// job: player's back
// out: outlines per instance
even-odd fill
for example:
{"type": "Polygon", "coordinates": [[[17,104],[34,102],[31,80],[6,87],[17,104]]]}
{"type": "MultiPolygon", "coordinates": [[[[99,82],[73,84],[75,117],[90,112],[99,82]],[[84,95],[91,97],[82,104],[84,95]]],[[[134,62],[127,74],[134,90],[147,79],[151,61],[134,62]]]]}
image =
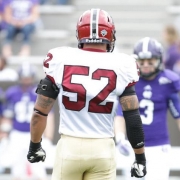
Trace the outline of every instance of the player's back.
{"type": "Polygon", "coordinates": [[[113,127],[113,121],[118,102],[118,96],[120,96],[128,84],[138,80],[138,77],[135,60],[129,56],[124,54],[116,53],[95,52],[82,50],[74,48],[69,48],[66,47],[62,48],[57,48],[50,51],[46,60],[44,61],[46,74],[53,80],[60,89],[59,101],[60,109],[60,132],[67,135],[91,138],[99,138],[112,137],[114,136],[113,127]],[[52,60],[48,60],[50,56],[52,60]]]}

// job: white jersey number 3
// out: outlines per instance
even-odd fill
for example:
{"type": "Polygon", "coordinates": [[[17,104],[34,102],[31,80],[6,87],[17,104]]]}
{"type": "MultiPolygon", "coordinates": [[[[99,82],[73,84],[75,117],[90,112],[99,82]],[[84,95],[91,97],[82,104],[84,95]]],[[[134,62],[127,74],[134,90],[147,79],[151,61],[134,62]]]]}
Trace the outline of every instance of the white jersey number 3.
{"type": "Polygon", "coordinates": [[[145,115],[143,115],[141,114],[142,123],[145,125],[150,125],[153,121],[154,104],[151,100],[146,99],[142,99],[139,104],[140,108],[146,108],[144,112],[145,115]]]}

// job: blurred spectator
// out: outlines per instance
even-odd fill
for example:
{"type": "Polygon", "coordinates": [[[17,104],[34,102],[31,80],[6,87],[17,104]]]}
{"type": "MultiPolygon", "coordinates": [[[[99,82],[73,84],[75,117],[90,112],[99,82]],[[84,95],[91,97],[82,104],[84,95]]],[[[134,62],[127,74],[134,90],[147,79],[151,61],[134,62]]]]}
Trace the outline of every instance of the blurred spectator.
{"type": "MultiPolygon", "coordinates": [[[[56,4],[63,5],[64,5],[68,4],[68,0],[55,0],[56,2],[56,4]]],[[[40,4],[43,5],[43,4],[52,3],[52,0],[50,3],[50,0],[40,0],[40,4]]]]}
{"type": "Polygon", "coordinates": [[[3,0],[0,0],[0,32],[2,28],[1,25],[2,27],[2,22],[3,8],[3,0]]]}
{"type": "Polygon", "coordinates": [[[2,113],[2,105],[4,97],[3,99],[4,96],[2,95],[4,94],[2,89],[0,87],[0,119],[1,121],[2,113]]]}
{"type": "Polygon", "coordinates": [[[19,55],[28,56],[30,53],[30,44],[29,46],[30,40],[30,36],[33,32],[35,28],[35,24],[38,19],[39,15],[39,12],[38,7],[39,1],[37,0],[6,0],[6,5],[4,11],[4,19],[6,23],[6,29],[5,29],[7,33],[5,40],[5,44],[4,44],[2,52],[5,57],[10,57],[8,56],[12,55],[11,43],[14,37],[20,32],[23,36],[23,44],[20,51],[19,55]]]}
{"type": "Polygon", "coordinates": [[[17,81],[18,79],[18,73],[13,69],[8,67],[7,60],[5,57],[0,57],[0,82],[5,81],[3,82],[8,81],[17,81]]]}
{"type": "MultiPolygon", "coordinates": [[[[11,128],[9,121],[7,124],[6,121],[3,117],[3,112],[2,114],[3,110],[4,98],[4,93],[2,89],[0,87],[0,159],[2,159],[2,155],[3,156],[8,143],[7,144],[8,140],[7,142],[8,133],[11,128]]],[[[2,165],[2,161],[0,161],[0,174],[4,172],[5,168],[2,165]]]]}
{"type": "MultiPolygon", "coordinates": [[[[5,95],[6,101],[5,107],[3,111],[4,118],[9,119],[12,125],[12,129],[9,135],[9,145],[8,149],[6,153],[8,157],[4,156],[2,161],[4,162],[10,160],[12,178],[17,180],[27,179],[31,178],[41,180],[47,180],[46,170],[44,164],[34,163],[36,164],[31,164],[27,161],[26,154],[28,150],[29,141],[30,135],[30,122],[33,111],[34,104],[36,100],[36,95],[35,91],[36,87],[35,84],[36,72],[34,67],[28,63],[24,63],[20,68],[18,72],[19,76],[19,84],[8,88],[5,95]]],[[[51,123],[48,128],[45,132],[43,138],[43,143],[46,138],[46,144],[47,148],[50,148],[52,144],[52,140],[54,131],[54,115],[52,111],[48,116],[48,123],[51,123]]]]}
{"type": "Polygon", "coordinates": [[[174,25],[169,25],[165,27],[164,32],[164,38],[166,50],[165,51],[165,55],[164,64],[166,68],[171,70],[179,74],[180,76],[180,42],[178,32],[174,25]]]}

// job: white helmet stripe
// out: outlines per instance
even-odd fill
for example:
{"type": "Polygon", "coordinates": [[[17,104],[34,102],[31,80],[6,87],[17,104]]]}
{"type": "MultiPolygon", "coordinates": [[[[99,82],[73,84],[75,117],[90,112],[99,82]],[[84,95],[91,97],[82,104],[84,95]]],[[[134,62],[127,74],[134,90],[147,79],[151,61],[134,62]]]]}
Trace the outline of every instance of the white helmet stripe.
{"type": "Polygon", "coordinates": [[[93,9],[91,9],[91,13],[90,22],[90,38],[92,38],[92,25],[93,19],[92,21],[93,17],[93,9]]]}
{"type": "Polygon", "coordinates": [[[90,25],[90,38],[99,38],[98,33],[98,27],[99,15],[100,9],[91,9],[90,25]]]}
{"type": "Polygon", "coordinates": [[[99,38],[99,32],[98,34],[99,30],[99,17],[100,9],[97,9],[96,23],[96,38],[99,38]]]}
{"type": "Polygon", "coordinates": [[[148,46],[150,39],[149,37],[145,37],[143,40],[143,46],[142,44],[143,48],[142,46],[142,52],[148,52],[148,46]]]}

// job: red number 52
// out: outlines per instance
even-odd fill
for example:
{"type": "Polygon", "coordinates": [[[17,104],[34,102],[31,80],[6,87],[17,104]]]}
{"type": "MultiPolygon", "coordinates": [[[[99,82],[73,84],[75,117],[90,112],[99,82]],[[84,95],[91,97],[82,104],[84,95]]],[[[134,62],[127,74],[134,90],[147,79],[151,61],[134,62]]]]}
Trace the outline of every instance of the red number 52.
{"type": "MultiPolygon", "coordinates": [[[[75,93],[77,94],[77,101],[71,101],[68,96],[63,95],[62,100],[63,103],[66,109],[77,111],[78,111],[82,110],[85,106],[86,102],[86,90],[83,84],[73,83],[71,81],[72,75],[79,75],[88,76],[89,74],[89,67],[83,66],[75,66],[65,65],[64,68],[63,79],[62,81],[63,91],[75,93]]],[[[115,72],[112,70],[101,69],[97,69],[92,73],[92,77],[91,78],[95,80],[101,80],[101,76],[102,77],[108,78],[108,84],[102,89],[100,91],[96,96],[89,101],[88,112],[97,113],[105,113],[110,114],[112,110],[113,106],[113,102],[106,102],[106,104],[104,105],[100,105],[116,87],[116,80],[117,76],[115,72]]]]}

